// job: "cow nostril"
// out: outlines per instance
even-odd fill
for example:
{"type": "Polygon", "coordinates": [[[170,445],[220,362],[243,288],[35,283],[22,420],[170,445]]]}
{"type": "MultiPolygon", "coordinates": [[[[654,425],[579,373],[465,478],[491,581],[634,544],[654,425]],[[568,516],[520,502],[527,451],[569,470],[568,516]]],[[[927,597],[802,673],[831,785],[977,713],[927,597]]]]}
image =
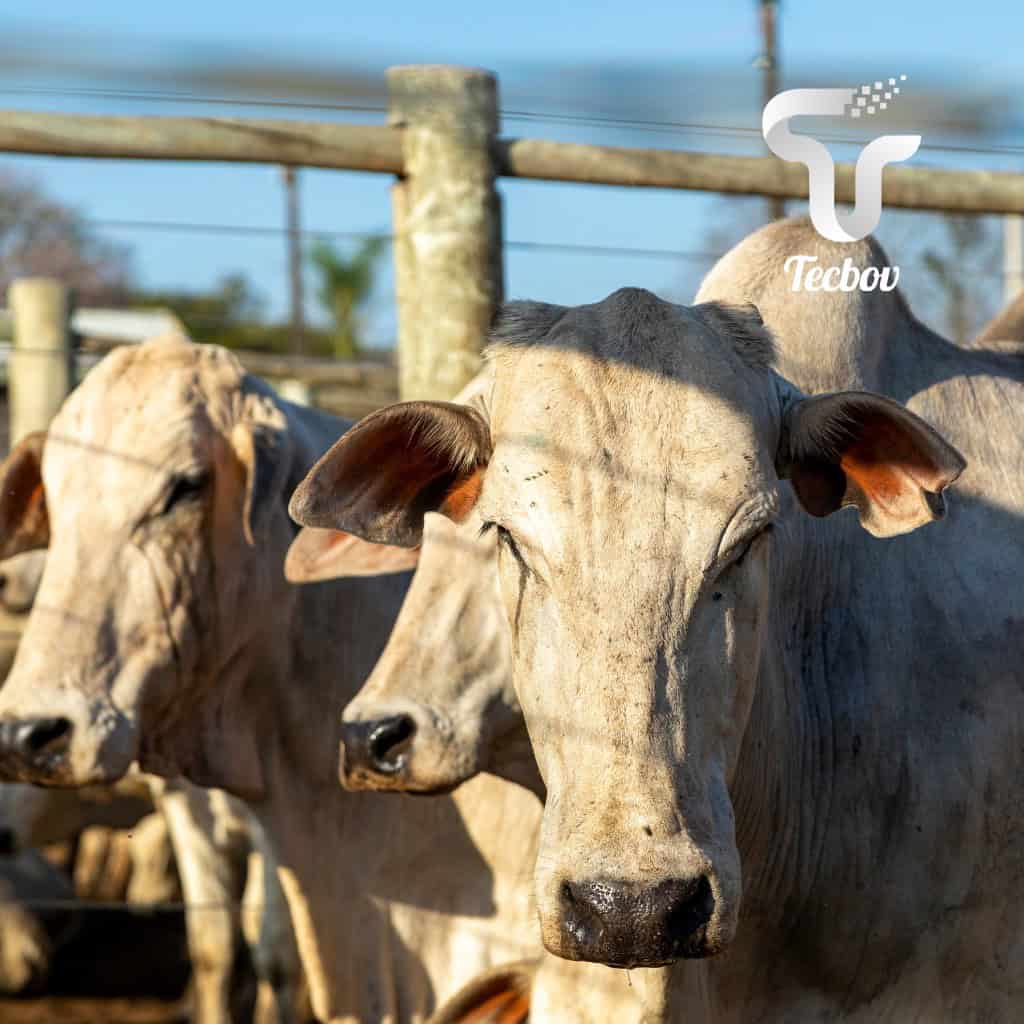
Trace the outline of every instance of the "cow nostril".
{"type": "Polygon", "coordinates": [[[680,958],[706,956],[706,928],[714,913],[714,897],[709,879],[705,876],[687,879],[667,879],[654,886],[607,879],[595,879],[573,882],[563,881],[559,888],[562,934],[565,945],[558,952],[572,959],[592,960],[616,967],[660,966],[680,958]]]}
{"type": "Polygon", "coordinates": [[[368,748],[371,763],[376,770],[388,774],[401,770],[403,760],[402,756],[407,749],[416,731],[415,721],[409,716],[402,714],[385,720],[374,727],[369,735],[368,748]]]}
{"type": "Polygon", "coordinates": [[[706,876],[701,876],[689,892],[680,896],[669,911],[666,922],[668,934],[680,940],[684,940],[690,937],[710,921],[714,910],[714,898],[710,883],[706,876]]]}
{"type": "Polygon", "coordinates": [[[8,856],[13,855],[16,851],[15,833],[11,828],[0,828],[0,856],[8,856]]]}
{"type": "Polygon", "coordinates": [[[24,726],[19,737],[20,744],[27,753],[37,755],[45,752],[54,753],[66,748],[70,739],[72,724],[66,717],[54,717],[37,720],[24,726]]]}

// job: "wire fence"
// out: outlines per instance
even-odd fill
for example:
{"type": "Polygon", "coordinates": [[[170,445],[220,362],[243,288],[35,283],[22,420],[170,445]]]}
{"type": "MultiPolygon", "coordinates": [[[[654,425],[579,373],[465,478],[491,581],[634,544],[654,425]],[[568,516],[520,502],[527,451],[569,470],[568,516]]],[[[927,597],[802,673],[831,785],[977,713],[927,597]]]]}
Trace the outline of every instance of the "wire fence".
{"type": "MultiPolygon", "coordinates": [[[[724,256],[728,250],[693,250],[540,240],[510,239],[503,242],[504,247],[513,251],[578,253],[615,256],[619,255],[712,263],[724,256]]],[[[288,233],[287,227],[268,225],[239,225],[178,221],[157,221],[130,219],[86,218],[84,222],[97,229],[183,233],[204,233],[262,237],[285,238],[288,233]]],[[[399,240],[399,236],[384,232],[308,228],[303,230],[303,235],[309,238],[344,241],[358,241],[377,240],[391,244],[399,240]]]]}
{"type": "MultiPolygon", "coordinates": [[[[386,116],[387,108],[384,104],[330,102],[322,100],[290,100],[272,97],[245,98],[172,91],[93,88],[0,87],[0,95],[41,96],[62,96],[93,99],[114,99],[133,102],[168,103],[190,103],[214,106],[342,112],[386,116]]],[[[558,111],[503,108],[499,113],[507,120],[621,129],[668,134],[692,134],[749,139],[761,143],[762,135],[760,126],[621,117],[593,114],[576,114],[558,111]]],[[[1024,145],[1017,144],[922,142],[920,149],[941,152],[984,155],[1024,156],[1024,145]]],[[[862,145],[869,140],[824,133],[816,136],[823,140],[845,145],[862,145]]]]}

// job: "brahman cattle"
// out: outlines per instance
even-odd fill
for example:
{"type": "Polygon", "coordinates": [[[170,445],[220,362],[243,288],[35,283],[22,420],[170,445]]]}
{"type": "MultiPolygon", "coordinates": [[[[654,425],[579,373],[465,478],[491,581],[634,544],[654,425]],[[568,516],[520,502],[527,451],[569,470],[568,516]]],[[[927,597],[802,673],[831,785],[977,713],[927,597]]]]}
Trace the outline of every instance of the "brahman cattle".
{"type": "Polygon", "coordinates": [[[223,350],[170,338],[111,353],[65,402],[45,438],[21,443],[5,463],[0,500],[0,533],[8,553],[49,544],[47,567],[14,666],[0,694],[0,769],[7,778],[67,785],[114,782],[136,761],[146,772],[224,789],[246,800],[265,828],[291,910],[315,1015],[323,1021],[419,1021],[477,972],[537,953],[527,865],[539,810],[530,793],[481,776],[450,798],[403,804],[341,790],[336,779],[341,708],[356,692],[382,649],[407,585],[405,575],[295,587],[284,581],[283,562],[295,529],[285,510],[291,490],[346,424],[320,413],[282,401],[223,350]]]}
{"type": "Polygon", "coordinates": [[[882,268],[888,264],[877,242],[832,245],[800,221],[769,225],[722,258],[691,308],[627,288],[590,307],[508,304],[495,325],[484,408],[416,401],[367,416],[323,457],[291,500],[297,520],[387,544],[416,547],[430,510],[464,522],[472,511],[498,539],[498,575],[511,634],[513,679],[547,792],[535,883],[543,941],[556,955],[624,967],[670,965],[665,1002],[673,1019],[1010,1019],[1021,1003],[1019,799],[1014,784],[1024,758],[1022,474],[1024,363],[1016,356],[958,349],[923,326],[897,293],[793,294],[782,265],[794,253],[882,268]],[[964,474],[947,507],[946,489],[964,474]]]}

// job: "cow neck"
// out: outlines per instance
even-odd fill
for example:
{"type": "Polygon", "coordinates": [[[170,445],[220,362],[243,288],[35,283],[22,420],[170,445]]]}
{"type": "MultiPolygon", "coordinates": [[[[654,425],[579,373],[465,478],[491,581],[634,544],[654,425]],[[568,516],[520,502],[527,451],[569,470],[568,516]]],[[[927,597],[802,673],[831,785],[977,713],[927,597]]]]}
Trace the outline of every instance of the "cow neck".
{"type": "MultiPolygon", "coordinates": [[[[775,924],[787,930],[823,870],[827,832],[833,825],[832,793],[840,759],[855,756],[864,740],[859,708],[878,699],[871,694],[879,668],[873,652],[897,650],[902,591],[891,583],[920,574],[920,559],[931,558],[946,539],[938,532],[927,538],[881,541],[867,535],[850,509],[819,521],[800,510],[788,485],[783,485],[783,514],[775,533],[769,622],[766,628],[757,690],[732,787],[744,873],[744,913],[775,918],[775,924]]],[[[964,429],[961,407],[968,399],[980,413],[989,411],[985,401],[1006,400],[1000,388],[980,392],[975,376],[993,373],[1020,380],[1023,368],[1010,357],[960,350],[904,312],[881,351],[879,377],[868,382],[837,377],[824,383],[832,390],[868,385],[899,400],[910,401],[932,423],[955,439],[964,429]]],[[[974,457],[969,470],[979,480],[987,469],[974,457]]],[[[966,507],[971,498],[954,492],[948,501],[966,507]]],[[[947,527],[940,523],[924,531],[940,531],[947,527]]]]}
{"type": "Polygon", "coordinates": [[[275,562],[282,567],[276,577],[283,594],[274,604],[283,621],[268,622],[263,634],[265,651],[258,652],[252,663],[254,675],[261,676],[260,685],[273,693],[271,717],[257,728],[261,738],[274,737],[276,752],[267,751],[263,759],[271,773],[282,758],[306,784],[338,791],[337,765],[341,711],[357,693],[382,652],[408,586],[409,574],[324,582],[294,586],[283,582],[283,567],[286,551],[297,530],[285,508],[291,493],[319,457],[350,427],[351,423],[311,408],[278,401],[288,420],[291,443],[291,464],[273,527],[275,562]]]}
{"type": "MultiPolygon", "coordinates": [[[[273,615],[242,663],[232,668],[239,675],[233,736],[249,736],[258,754],[263,792],[252,804],[281,867],[281,875],[318,1019],[409,1019],[405,1005],[417,1010],[429,1004],[430,990],[422,969],[394,931],[389,910],[372,898],[373,842],[389,832],[389,800],[343,792],[337,777],[341,711],[356,693],[381,652],[407,585],[407,576],[329,582],[295,587],[284,583],[282,573],[273,615]]],[[[284,506],[295,484],[348,425],[308,408],[281,403],[288,418],[292,450],[292,470],[265,536],[280,566],[295,531],[284,506]]]]}
{"type": "Polygon", "coordinates": [[[744,922],[754,917],[770,927],[785,926],[780,914],[799,904],[801,886],[818,855],[813,825],[828,800],[833,734],[828,677],[844,617],[834,602],[845,584],[833,571],[837,546],[820,521],[812,521],[791,501],[775,531],[770,608],[764,631],[757,687],[731,788],[744,881],[740,930],[750,926],[744,922]]]}

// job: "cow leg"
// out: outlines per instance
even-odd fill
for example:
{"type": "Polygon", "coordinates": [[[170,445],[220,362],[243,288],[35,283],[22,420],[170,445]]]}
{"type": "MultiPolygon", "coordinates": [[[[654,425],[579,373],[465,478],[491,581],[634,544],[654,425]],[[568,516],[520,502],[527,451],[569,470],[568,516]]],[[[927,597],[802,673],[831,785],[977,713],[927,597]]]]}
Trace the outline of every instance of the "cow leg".
{"type": "Polygon", "coordinates": [[[226,802],[223,794],[202,790],[180,780],[160,785],[162,793],[153,795],[167,821],[179,871],[186,910],[186,926],[194,979],[194,1024],[231,1024],[230,991],[239,925],[237,901],[244,865],[244,832],[228,808],[219,807],[226,802]]]}
{"type": "Polygon", "coordinates": [[[243,931],[258,980],[258,992],[254,1024],[299,1024],[307,1015],[300,1013],[300,1003],[305,1003],[304,978],[289,911],[277,874],[276,865],[260,826],[253,821],[250,826],[250,835],[254,848],[250,854],[245,896],[243,900],[243,931]]]}

